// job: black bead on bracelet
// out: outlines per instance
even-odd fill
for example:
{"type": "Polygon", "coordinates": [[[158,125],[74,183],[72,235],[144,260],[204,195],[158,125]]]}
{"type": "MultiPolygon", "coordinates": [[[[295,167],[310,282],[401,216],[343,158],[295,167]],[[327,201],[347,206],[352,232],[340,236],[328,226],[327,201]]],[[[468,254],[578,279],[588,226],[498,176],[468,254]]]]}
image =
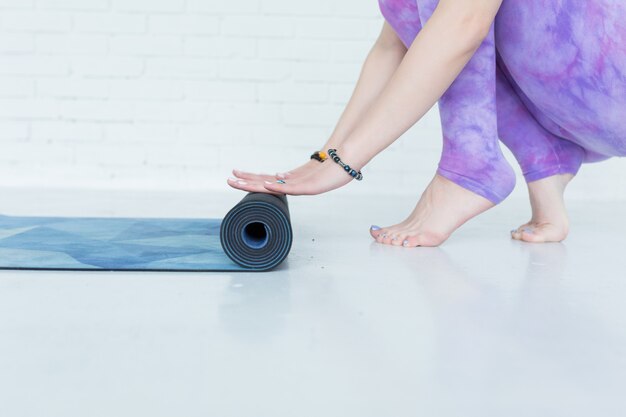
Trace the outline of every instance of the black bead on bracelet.
{"type": "Polygon", "coordinates": [[[363,176],[361,172],[353,169],[348,165],[343,162],[337,154],[335,149],[328,149],[328,154],[330,158],[331,159],[342,167],[348,174],[354,178],[359,181],[363,179],[363,176]]]}

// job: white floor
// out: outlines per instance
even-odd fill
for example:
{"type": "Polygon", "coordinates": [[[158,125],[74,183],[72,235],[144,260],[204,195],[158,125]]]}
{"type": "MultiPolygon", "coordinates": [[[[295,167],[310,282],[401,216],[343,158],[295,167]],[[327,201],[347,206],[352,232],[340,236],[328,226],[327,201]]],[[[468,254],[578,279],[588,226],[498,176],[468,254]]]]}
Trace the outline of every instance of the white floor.
{"type": "MultiPolygon", "coordinates": [[[[287,261],[272,273],[144,273],[0,271],[0,416],[7,417],[161,417],[259,417],[550,416],[626,416],[626,202],[570,202],[572,233],[562,244],[531,244],[510,240],[509,230],[530,218],[524,201],[509,200],[465,225],[439,248],[397,248],[376,244],[368,235],[369,224],[385,225],[399,221],[411,210],[417,196],[368,198],[349,196],[338,191],[321,196],[289,198],[296,239],[287,261]]],[[[236,191],[211,195],[2,189],[0,207],[1,214],[221,217],[244,195],[236,191]]]]}

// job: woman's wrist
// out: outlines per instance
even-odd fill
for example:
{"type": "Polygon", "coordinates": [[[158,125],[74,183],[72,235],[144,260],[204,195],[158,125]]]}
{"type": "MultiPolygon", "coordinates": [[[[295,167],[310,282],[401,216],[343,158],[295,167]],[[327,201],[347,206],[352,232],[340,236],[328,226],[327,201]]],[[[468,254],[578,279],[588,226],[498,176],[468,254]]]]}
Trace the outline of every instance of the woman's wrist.
{"type": "Polygon", "coordinates": [[[358,171],[367,164],[368,160],[363,160],[364,155],[349,142],[351,141],[346,141],[345,138],[332,137],[317,151],[324,152],[327,156],[330,149],[335,149],[338,155],[340,155],[342,160],[358,171]]]}
{"type": "Polygon", "coordinates": [[[332,135],[322,147],[320,150],[321,151],[327,152],[329,148],[330,149],[334,149],[340,146],[343,141],[343,138],[340,138],[332,135]]]}
{"type": "Polygon", "coordinates": [[[340,156],[341,160],[357,171],[359,171],[366,165],[367,161],[363,161],[362,156],[358,155],[361,154],[351,146],[344,142],[339,145],[335,147],[324,150],[327,152],[331,149],[335,149],[336,153],[340,156]]]}
{"type": "Polygon", "coordinates": [[[360,170],[350,165],[341,159],[340,155],[338,154],[336,149],[329,149],[328,151],[329,159],[336,163],[349,175],[359,181],[363,179],[363,176],[360,170]]]}

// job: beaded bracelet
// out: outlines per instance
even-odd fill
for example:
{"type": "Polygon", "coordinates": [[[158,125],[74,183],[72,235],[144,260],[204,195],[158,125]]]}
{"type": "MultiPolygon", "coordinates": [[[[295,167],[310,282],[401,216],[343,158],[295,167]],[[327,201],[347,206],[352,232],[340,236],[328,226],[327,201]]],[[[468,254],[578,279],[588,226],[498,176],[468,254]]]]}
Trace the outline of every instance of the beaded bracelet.
{"type": "Polygon", "coordinates": [[[336,154],[336,149],[329,149],[328,154],[332,160],[340,165],[348,174],[354,178],[359,181],[363,179],[363,176],[361,172],[353,169],[348,165],[341,161],[340,157],[336,154]]]}
{"type": "Polygon", "coordinates": [[[326,153],[322,151],[316,151],[311,155],[310,159],[315,159],[321,162],[324,162],[328,157],[326,153]]]}

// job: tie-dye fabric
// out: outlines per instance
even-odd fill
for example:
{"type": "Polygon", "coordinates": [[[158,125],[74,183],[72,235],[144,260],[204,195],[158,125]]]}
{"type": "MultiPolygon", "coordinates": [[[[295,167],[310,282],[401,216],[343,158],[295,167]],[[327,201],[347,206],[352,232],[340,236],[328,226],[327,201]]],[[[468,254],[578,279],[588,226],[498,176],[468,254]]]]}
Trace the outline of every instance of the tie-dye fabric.
{"type": "MultiPolygon", "coordinates": [[[[626,156],[626,4],[620,0],[595,0],[591,2],[579,0],[504,0],[487,37],[464,69],[439,101],[443,135],[443,148],[438,170],[439,174],[497,204],[511,192],[515,183],[514,173],[499,148],[498,138],[511,150],[521,167],[525,178],[529,182],[560,173],[577,173],[583,162],[596,162],[615,156],[626,156]]],[[[380,11],[405,45],[409,47],[438,4],[438,0],[379,0],[380,11]]]]}

